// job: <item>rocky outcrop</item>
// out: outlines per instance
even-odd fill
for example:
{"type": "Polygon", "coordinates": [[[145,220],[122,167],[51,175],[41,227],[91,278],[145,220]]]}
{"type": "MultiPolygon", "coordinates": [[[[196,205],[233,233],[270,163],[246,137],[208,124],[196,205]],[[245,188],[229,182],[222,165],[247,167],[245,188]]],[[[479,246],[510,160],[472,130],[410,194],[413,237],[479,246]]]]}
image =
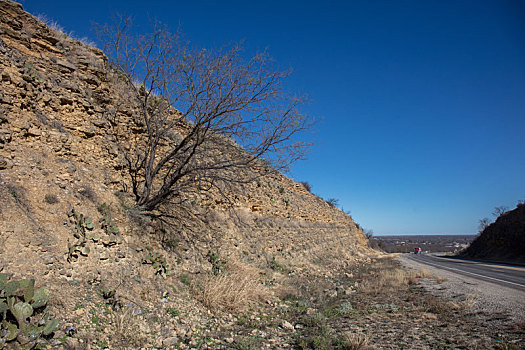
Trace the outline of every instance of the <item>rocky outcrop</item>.
{"type": "MultiPolygon", "coordinates": [[[[120,288],[119,295],[144,309],[163,311],[169,304],[159,306],[158,300],[164,296],[168,285],[180,290],[188,289],[179,276],[197,277],[212,268],[207,252],[214,248],[225,261],[242,261],[256,267],[292,266],[295,273],[315,273],[331,278],[330,265],[347,265],[369,253],[363,233],[350,216],[311,193],[302,185],[277,172],[250,183],[232,188],[231,204],[212,194],[195,195],[187,200],[184,208],[173,207],[168,220],[153,218],[134,211],[129,181],[115,137],[119,124],[129,122],[133,116],[133,107],[119,103],[116,89],[106,71],[107,58],[101,50],[86,45],[50,28],[12,1],[0,0],[0,242],[0,271],[18,278],[36,278],[38,283],[48,286],[54,297],[50,312],[61,317],[62,324],[80,324],[92,318],[77,305],[97,305],[93,300],[95,288],[120,288]],[[152,264],[142,264],[151,250],[164,257],[170,273],[162,278],[154,274],[152,264]],[[73,215],[67,215],[73,209],[92,219],[94,228],[83,242],[73,215]],[[111,204],[111,222],[120,229],[116,235],[108,235],[103,227],[107,216],[102,203],[111,204]],[[71,251],[78,256],[71,260],[71,251]]],[[[157,338],[181,336],[166,325],[166,334],[160,337],[158,330],[148,328],[142,323],[139,344],[154,344],[157,338]]],[[[175,306],[180,309],[189,308],[187,314],[208,314],[197,302],[183,295],[175,306]]],[[[146,318],[134,313],[133,322],[146,322],[146,318]]],[[[275,278],[268,275],[268,289],[275,283],[275,278]]],[[[85,329],[85,337],[88,341],[94,330],[85,329]]],[[[78,348],[80,344],[69,344],[69,348],[78,348]]]]}
{"type": "MultiPolygon", "coordinates": [[[[23,10],[20,5],[6,0],[0,2],[0,52],[2,59],[0,63],[2,86],[0,93],[0,165],[3,184],[14,183],[25,188],[31,201],[42,196],[45,191],[57,193],[65,197],[78,195],[78,189],[86,185],[102,199],[114,202],[113,193],[127,187],[127,178],[113,133],[111,116],[129,117],[131,108],[116,103],[115,90],[105,71],[106,58],[101,50],[83,44],[62,33],[54,31],[23,10]]],[[[228,242],[244,242],[255,241],[266,249],[277,250],[295,250],[303,253],[307,247],[315,249],[340,242],[362,246],[364,242],[361,232],[349,216],[307,191],[302,185],[278,173],[246,186],[239,187],[233,197],[233,205],[237,213],[242,213],[245,223],[242,230],[227,221],[216,223],[223,236],[212,240],[228,242]]],[[[218,217],[227,217],[223,214],[231,210],[221,197],[213,198],[196,198],[197,204],[218,217]]]]}

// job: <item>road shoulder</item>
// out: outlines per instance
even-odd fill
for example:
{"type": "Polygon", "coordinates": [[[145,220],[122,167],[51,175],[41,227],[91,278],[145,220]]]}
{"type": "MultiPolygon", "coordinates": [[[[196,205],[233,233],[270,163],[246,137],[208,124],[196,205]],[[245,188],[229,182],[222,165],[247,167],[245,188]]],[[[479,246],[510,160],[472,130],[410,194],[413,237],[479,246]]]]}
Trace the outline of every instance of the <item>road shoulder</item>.
{"type": "Polygon", "coordinates": [[[433,279],[422,279],[420,285],[433,294],[436,295],[463,302],[467,301],[472,304],[472,311],[494,315],[494,321],[499,324],[525,322],[525,292],[478,279],[428,265],[421,262],[410,259],[405,255],[401,254],[397,258],[405,267],[417,270],[426,269],[433,275],[437,277],[437,281],[433,279]]]}

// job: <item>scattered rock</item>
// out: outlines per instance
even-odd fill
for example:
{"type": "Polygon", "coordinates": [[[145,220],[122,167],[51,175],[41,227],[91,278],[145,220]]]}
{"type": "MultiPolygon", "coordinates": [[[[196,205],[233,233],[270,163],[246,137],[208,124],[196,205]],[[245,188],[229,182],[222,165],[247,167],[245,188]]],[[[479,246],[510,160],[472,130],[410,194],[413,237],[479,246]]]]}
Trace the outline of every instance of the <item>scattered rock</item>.
{"type": "Polygon", "coordinates": [[[162,342],[163,346],[168,347],[174,347],[179,341],[177,337],[171,337],[164,339],[162,342]]]}
{"type": "Polygon", "coordinates": [[[285,320],[284,319],[281,325],[284,329],[290,330],[294,330],[295,329],[293,325],[289,322],[285,320]]]}

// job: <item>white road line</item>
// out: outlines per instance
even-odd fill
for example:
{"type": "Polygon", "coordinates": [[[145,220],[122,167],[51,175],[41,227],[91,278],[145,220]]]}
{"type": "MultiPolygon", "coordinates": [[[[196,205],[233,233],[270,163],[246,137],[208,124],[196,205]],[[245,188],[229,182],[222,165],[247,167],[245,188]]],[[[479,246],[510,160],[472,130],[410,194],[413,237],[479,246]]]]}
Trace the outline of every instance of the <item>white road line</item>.
{"type": "Polygon", "coordinates": [[[441,268],[458,271],[462,273],[470,274],[473,275],[497,281],[514,285],[521,287],[525,287],[525,285],[500,279],[487,276],[454,268],[437,264],[435,263],[429,263],[429,262],[422,259],[421,260],[417,259],[412,260],[416,261],[436,267],[441,268]]]}
{"type": "Polygon", "coordinates": [[[494,269],[506,270],[510,270],[522,272],[525,272],[525,268],[521,267],[513,266],[509,266],[499,265],[492,263],[487,263],[479,261],[471,261],[452,259],[444,257],[438,256],[433,256],[434,259],[437,259],[445,261],[454,261],[455,263],[459,263],[468,265],[483,266],[494,269]]]}

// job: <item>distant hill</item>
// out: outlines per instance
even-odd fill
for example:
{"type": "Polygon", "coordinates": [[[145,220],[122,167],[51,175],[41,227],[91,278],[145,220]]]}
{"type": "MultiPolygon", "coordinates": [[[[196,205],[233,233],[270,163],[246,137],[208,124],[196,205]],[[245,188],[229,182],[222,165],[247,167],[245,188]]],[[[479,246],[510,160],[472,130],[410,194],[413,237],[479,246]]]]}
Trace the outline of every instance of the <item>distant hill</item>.
{"type": "Polygon", "coordinates": [[[391,235],[389,236],[377,236],[373,238],[384,251],[390,253],[402,253],[413,252],[415,247],[421,247],[422,251],[431,252],[449,252],[454,253],[467,246],[471,243],[474,238],[474,235],[391,235]]]}
{"type": "Polygon", "coordinates": [[[515,209],[507,212],[498,217],[496,221],[485,228],[477,238],[471,243],[469,247],[460,254],[461,257],[489,260],[525,264],[525,204],[519,204],[515,209]]]}

